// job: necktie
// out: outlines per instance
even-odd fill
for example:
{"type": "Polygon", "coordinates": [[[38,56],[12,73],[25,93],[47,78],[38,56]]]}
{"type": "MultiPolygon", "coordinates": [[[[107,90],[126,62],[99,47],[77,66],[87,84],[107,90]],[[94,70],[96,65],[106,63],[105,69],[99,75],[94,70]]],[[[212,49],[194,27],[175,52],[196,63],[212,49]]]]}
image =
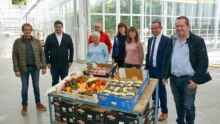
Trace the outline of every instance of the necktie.
{"type": "Polygon", "coordinates": [[[150,55],[150,63],[149,61],[150,67],[153,67],[153,58],[155,45],[156,39],[156,37],[154,37],[154,39],[152,43],[153,43],[152,47],[151,50],[152,48],[150,55]]]}

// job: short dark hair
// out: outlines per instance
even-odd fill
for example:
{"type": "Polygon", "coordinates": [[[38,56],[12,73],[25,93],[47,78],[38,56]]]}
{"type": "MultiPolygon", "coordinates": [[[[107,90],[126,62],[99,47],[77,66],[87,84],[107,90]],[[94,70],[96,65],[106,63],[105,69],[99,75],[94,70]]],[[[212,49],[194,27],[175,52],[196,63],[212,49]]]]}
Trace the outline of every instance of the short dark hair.
{"type": "Polygon", "coordinates": [[[127,29],[128,31],[127,26],[125,23],[121,22],[118,24],[118,33],[116,34],[120,34],[119,29],[121,27],[125,27],[125,34],[127,34],[127,29]]]}
{"type": "Polygon", "coordinates": [[[60,21],[58,20],[54,22],[54,28],[55,26],[55,25],[60,24],[61,24],[63,28],[63,23],[60,21]]]}
{"type": "Polygon", "coordinates": [[[129,32],[136,32],[135,41],[135,42],[139,42],[140,41],[138,31],[136,27],[132,26],[128,29],[127,42],[127,43],[131,43],[131,39],[132,40],[129,35],[129,32]]]}
{"type": "Polygon", "coordinates": [[[185,20],[185,24],[188,25],[189,25],[189,19],[185,16],[179,16],[179,18],[178,16],[176,20],[179,20],[184,19],[185,20]]]}
{"type": "Polygon", "coordinates": [[[31,32],[32,30],[32,26],[28,23],[26,23],[22,25],[22,31],[24,31],[24,27],[26,26],[31,27],[31,32]]]}
{"type": "Polygon", "coordinates": [[[161,23],[160,21],[153,21],[152,24],[158,23],[159,27],[162,28],[161,23]]]}

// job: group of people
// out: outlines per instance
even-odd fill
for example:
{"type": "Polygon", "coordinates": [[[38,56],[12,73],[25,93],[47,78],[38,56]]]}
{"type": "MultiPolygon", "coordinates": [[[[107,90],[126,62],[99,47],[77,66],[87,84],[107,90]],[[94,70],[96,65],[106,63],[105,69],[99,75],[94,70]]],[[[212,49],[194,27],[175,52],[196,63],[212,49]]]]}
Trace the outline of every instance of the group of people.
{"type": "MultiPolygon", "coordinates": [[[[161,110],[161,114],[158,119],[160,121],[164,120],[168,117],[167,96],[166,88],[165,87],[168,83],[168,78],[170,78],[170,84],[172,93],[174,97],[175,107],[176,105],[177,118],[176,120],[177,124],[194,124],[195,118],[195,99],[196,95],[197,85],[205,83],[211,80],[211,76],[208,72],[208,57],[205,43],[204,39],[194,34],[190,30],[190,26],[188,17],[181,16],[176,19],[175,25],[176,29],[176,33],[169,38],[162,34],[162,28],[161,23],[157,21],[153,22],[152,21],[151,30],[153,37],[149,38],[148,43],[148,49],[147,49],[145,69],[148,69],[150,77],[159,79],[159,97],[161,110]]],[[[155,91],[152,96],[153,100],[155,100],[155,91]]]]}
{"type": "MultiPolygon", "coordinates": [[[[179,124],[194,124],[195,116],[195,101],[197,86],[198,84],[202,84],[207,82],[212,79],[207,70],[208,66],[208,56],[204,39],[192,33],[190,29],[189,19],[185,16],[181,16],[176,19],[175,28],[176,26],[176,33],[170,38],[162,34],[162,25],[158,20],[151,23],[151,30],[153,37],[149,38],[145,63],[145,69],[148,69],[150,77],[159,79],[159,97],[161,110],[161,114],[158,119],[160,121],[165,120],[168,116],[166,84],[168,84],[168,78],[170,78],[170,84],[176,107],[177,117],[176,122],[179,124]]],[[[36,107],[41,110],[46,110],[45,106],[41,104],[40,100],[39,85],[39,70],[42,69],[42,74],[46,74],[46,68],[49,67],[52,77],[52,86],[56,85],[59,81],[59,76],[62,79],[67,76],[69,67],[72,65],[73,59],[73,43],[70,36],[62,31],[63,25],[61,21],[54,22],[55,32],[48,36],[46,40],[44,52],[38,40],[31,36],[32,28],[30,24],[25,24],[21,27],[24,34],[21,38],[16,39],[13,48],[13,63],[15,75],[21,77],[22,85],[22,113],[23,115],[27,114],[28,83],[29,76],[31,73],[34,90],[36,107]]],[[[112,48],[112,64],[117,63],[119,67],[131,68],[133,67],[138,69],[142,68],[144,57],[144,52],[142,43],[140,40],[138,32],[136,28],[132,26],[129,28],[123,23],[118,23],[117,34],[114,38],[113,50],[109,35],[102,31],[102,26],[100,22],[95,22],[94,27],[95,31],[90,35],[88,43],[88,50],[86,62],[87,64],[98,63],[108,63],[109,59],[109,55],[112,48]]],[[[152,96],[153,100],[155,100],[155,91],[152,96]]]]}
{"type": "MultiPolygon", "coordinates": [[[[134,27],[133,26],[128,29],[125,23],[120,23],[119,22],[117,31],[118,30],[117,34],[114,39],[114,41],[112,53],[112,64],[117,63],[119,67],[124,67],[129,68],[134,67],[139,69],[142,67],[144,58],[144,52],[142,42],[141,42],[139,37],[138,30],[134,27]]],[[[101,23],[99,22],[95,22],[94,26],[95,30],[89,38],[89,44],[87,58],[86,60],[87,64],[98,63],[107,64],[109,60],[109,55],[111,51],[112,47],[112,45],[109,37],[108,34],[102,31],[101,23]]]]}
{"type": "Polygon", "coordinates": [[[40,97],[39,79],[40,69],[44,75],[48,66],[52,77],[52,86],[58,84],[59,78],[64,79],[68,75],[69,67],[72,65],[74,52],[73,43],[70,35],[67,34],[62,31],[63,27],[63,23],[60,21],[56,21],[54,24],[55,32],[49,35],[46,39],[44,51],[38,39],[35,38],[31,35],[32,31],[32,26],[27,23],[22,25],[22,31],[24,35],[22,37],[15,40],[13,47],[12,57],[13,61],[13,68],[16,76],[21,77],[22,87],[21,93],[22,99],[22,107],[21,114],[26,116],[27,112],[28,100],[28,95],[29,77],[31,74],[36,104],[36,108],[45,112],[46,108],[41,102],[40,97]]]}

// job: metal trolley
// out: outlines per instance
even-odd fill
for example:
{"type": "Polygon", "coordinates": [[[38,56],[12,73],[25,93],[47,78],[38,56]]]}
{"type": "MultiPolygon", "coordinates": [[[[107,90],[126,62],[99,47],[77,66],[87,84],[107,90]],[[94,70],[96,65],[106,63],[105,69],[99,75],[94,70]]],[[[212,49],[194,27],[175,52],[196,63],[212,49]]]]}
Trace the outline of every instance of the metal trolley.
{"type": "Polygon", "coordinates": [[[67,97],[58,95],[57,96],[56,92],[52,92],[48,94],[49,105],[50,119],[50,124],[57,124],[57,123],[53,118],[52,100],[53,97],[62,98],[60,99],[67,100],[77,102],[83,104],[85,104],[100,107],[105,108],[110,110],[121,111],[119,112],[129,113],[135,115],[137,115],[139,118],[139,124],[142,124],[143,114],[144,116],[144,111],[146,110],[147,104],[151,97],[155,89],[156,89],[156,95],[154,116],[154,124],[157,124],[158,118],[158,114],[157,116],[158,110],[158,79],[155,79],[151,78],[149,83],[147,85],[142,95],[136,105],[132,111],[125,110],[112,107],[105,106],[94,103],[84,101],[67,97]]]}

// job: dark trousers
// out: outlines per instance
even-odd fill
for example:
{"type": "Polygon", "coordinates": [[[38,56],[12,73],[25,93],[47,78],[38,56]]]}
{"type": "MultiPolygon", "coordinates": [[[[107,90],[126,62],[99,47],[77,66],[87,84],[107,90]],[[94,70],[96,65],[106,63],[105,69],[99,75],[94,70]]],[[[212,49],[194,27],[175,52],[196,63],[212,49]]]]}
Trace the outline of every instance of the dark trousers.
{"type": "MultiPolygon", "coordinates": [[[[161,110],[162,113],[166,113],[166,114],[168,113],[167,100],[167,92],[165,87],[162,82],[161,75],[161,69],[152,67],[150,68],[149,69],[149,74],[151,78],[156,78],[160,80],[158,80],[159,82],[158,97],[159,97],[161,110]]],[[[152,97],[153,100],[157,99],[156,98],[156,90],[154,90],[152,97]]]]}
{"type": "Polygon", "coordinates": [[[136,67],[134,68],[140,69],[140,65],[132,64],[124,63],[124,67],[127,68],[131,68],[136,67]]]}
{"type": "Polygon", "coordinates": [[[115,61],[118,65],[119,69],[120,68],[124,67],[124,60],[115,60],[115,61]]]}
{"type": "Polygon", "coordinates": [[[36,66],[27,66],[27,72],[22,72],[21,74],[22,88],[21,92],[22,98],[22,105],[27,105],[28,103],[28,95],[29,79],[30,74],[32,78],[33,90],[34,88],[35,101],[36,103],[40,102],[40,95],[39,80],[39,71],[36,66]]]}
{"type": "Polygon", "coordinates": [[[196,89],[198,88],[192,89],[193,90],[188,89],[188,85],[190,84],[189,80],[191,79],[191,76],[179,77],[177,77],[173,75],[171,75],[170,80],[170,82],[172,93],[173,94],[176,107],[177,116],[177,120],[176,120],[178,124],[190,124],[194,124],[195,116],[195,107],[194,100],[195,102],[196,89]],[[184,122],[186,121],[186,123],[184,122]],[[185,118],[185,121],[184,120],[185,118]]]}
{"type": "Polygon", "coordinates": [[[52,86],[53,86],[59,83],[59,78],[60,76],[62,81],[67,75],[68,75],[69,67],[61,67],[57,68],[51,67],[50,71],[52,76],[52,86]]]}

